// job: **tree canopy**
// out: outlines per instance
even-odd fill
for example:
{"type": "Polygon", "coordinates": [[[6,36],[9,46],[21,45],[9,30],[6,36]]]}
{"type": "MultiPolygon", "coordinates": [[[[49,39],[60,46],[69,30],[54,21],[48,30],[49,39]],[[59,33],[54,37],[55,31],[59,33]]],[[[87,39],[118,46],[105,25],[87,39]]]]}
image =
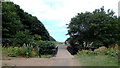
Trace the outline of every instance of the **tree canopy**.
{"type": "Polygon", "coordinates": [[[71,46],[75,47],[76,42],[78,45],[79,46],[84,47],[83,43],[86,42],[86,43],[91,42],[93,42],[93,45],[91,46],[96,47],[105,46],[107,47],[120,42],[120,22],[118,22],[119,17],[118,19],[117,17],[118,16],[115,16],[113,11],[109,9],[108,8],[107,13],[104,9],[104,7],[103,7],[99,9],[96,9],[92,12],[78,13],[75,17],[71,18],[71,22],[68,25],[68,34],[66,34],[70,36],[67,40],[70,44],[71,46]]]}
{"type": "Polygon", "coordinates": [[[2,5],[2,31],[3,35],[2,33],[3,41],[2,39],[3,44],[6,43],[14,43],[18,44],[29,43],[33,40],[31,39],[36,40],[51,41],[55,41],[49,34],[47,30],[44,26],[41,21],[36,18],[38,17],[33,16],[30,14],[29,14],[22,9],[21,9],[19,5],[17,5],[12,2],[3,2],[2,5]],[[37,37],[39,38],[36,38],[37,37]]]}

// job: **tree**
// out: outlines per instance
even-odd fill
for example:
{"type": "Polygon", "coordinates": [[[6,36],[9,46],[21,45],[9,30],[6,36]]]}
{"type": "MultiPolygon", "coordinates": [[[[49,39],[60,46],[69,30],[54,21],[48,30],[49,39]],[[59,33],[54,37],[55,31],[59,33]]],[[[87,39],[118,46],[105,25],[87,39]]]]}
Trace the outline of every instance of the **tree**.
{"type": "Polygon", "coordinates": [[[2,13],[3,11],[2,16],[2,31],[3,35],[2,33],[3,41],[3,43],[7,42],[8,43],[13,42],[11,40],[13,39],[17,31],[21,30],[23,27],[22,23],[21,25],[20,17],[17,15],[16,10],[16,9],[13,3],[9,2],[11,3],[8,2],[4,2],[6,3],[2,3],[2,13]]]}
{"type": "Polygon", "coordinates": [[[96,47],[105,46],[107,47],[112,45],[116,43],[116,41],[119,41],[118,37],[120,37],[119,26],[120,26],[118,22],[118,19],[115,15],[114,17],[114,13],[111,9],[111,12],[108,8],[108,10],[106,13],[103,6],[102,8],[98,9],[97,9],[91,13],[90,12],[80,13],[71,19],[70,25],[69,23],[68,26],[68,35],[70,35],[70,36],[69,40],[68,40],[71,45],[71,46],[76,47],[73,45],[76,45],[76,43],[81,46],[84,47],[88,46],[88,43],[93,42],[93,45],[91,46],[96,47]],[[87,43],[85,44],[87,45],[83,45],[83,42],[87,43]]]}
{"type": "Polygon", "coordinates": [[[50,37],[50,41],[56,41],[51,35],[50,37]]]}
{"type": "Polygon", "coordinates": [[[28,43],[26,44],[30,43],[31,39],[32,41],[34,36],[35,37],[34,40],[35,40],[39,41],[37,40],[50,41],[51,39],[53,40],[49,34],[47,30],[44,26],[41,21],[36,18],[38,17],[33,16],[30,14],[29,14],[20,8],[20,6],[15,4],[12,2],[3,2],[2,5],[2,33],[3,31],[2,38],[3,36],[2,42],[5,46],[6,43],[12,44],[14,43],[22,45],[24,43],[28,43]]]}
{"type": "Polygon", "coordinates": [[[19,46],[22,46],[24,44],[30,44],[34,39],[34,37],[30,35],[30,34],[29,30],[24,30],[26,31],[21,31],[17,32],[13,41],[14,41],[14,43],[18,44],[22,44],[19,46]]]}

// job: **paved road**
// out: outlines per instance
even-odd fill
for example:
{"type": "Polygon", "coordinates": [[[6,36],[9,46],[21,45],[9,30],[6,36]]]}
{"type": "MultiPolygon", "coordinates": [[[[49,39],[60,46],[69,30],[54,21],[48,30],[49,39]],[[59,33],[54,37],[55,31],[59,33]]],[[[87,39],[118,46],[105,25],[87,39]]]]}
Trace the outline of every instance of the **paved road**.
{"type": "Polygon", "coordinates": [[[79,66],[79,62],[76,60],[75,60],[74,56],[73,56],[67,51],[65,46],[63,45],[58,45],[58,52],[56,56],[57,57],[47,58],[26,58],[28,59],[24,58],[15,58],[11,60],[3,60],[3,65],[8,66],[79,66]]]}
{"type": "Polygon", "coordinates": [[[53,57],[55,60],[53,64],[53,66],[75,66],[79,64],[74,58],[74,56],[73,56],[67,51],[65,46],[63,45],[58,45],[58,52],[56,56],[57,57],[53,57]]]}

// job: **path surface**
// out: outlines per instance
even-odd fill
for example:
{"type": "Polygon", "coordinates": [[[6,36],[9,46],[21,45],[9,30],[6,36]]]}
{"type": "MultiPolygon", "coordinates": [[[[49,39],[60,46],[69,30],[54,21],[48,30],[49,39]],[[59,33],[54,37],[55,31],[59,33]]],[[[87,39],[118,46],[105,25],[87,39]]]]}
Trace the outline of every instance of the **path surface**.
{"type": "Polygon", "coordinates": [[[58,52],[56,56],[57,57],[53,57],[55,60],[53,66],[78,66],[79,64],[77,61],[77,59],[76,61],[73,55],[72,55],[67,51],[65,46],[63,45],[58,45],[58,52]]]}
{"type": "Polygon", "coordinates": [[[28,59],[24,58],[15,58],[11,60],[3,60],[3,65],[8,66],[80,66],[79,62],[74,58],[75,57],[71,55],[66,49],[66,47],[62,45],[58,45],[58,52],[56,56],[57,57],[47,58],[26,58],[28,59]]]}

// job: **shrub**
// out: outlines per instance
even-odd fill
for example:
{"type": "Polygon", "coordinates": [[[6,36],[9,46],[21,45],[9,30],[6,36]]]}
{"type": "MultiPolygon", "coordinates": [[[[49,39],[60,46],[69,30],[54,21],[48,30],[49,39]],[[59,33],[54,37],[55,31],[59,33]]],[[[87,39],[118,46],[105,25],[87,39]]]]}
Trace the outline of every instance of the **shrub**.
{"type": "Polygon", "coordinates": [[[19,55],[18,48],[19,47],[9,47],[8,50],[8,56],[13,57],[15,57],[19,55]]]}
{"type": "Polygon", "coordinates": [[[75,51],[73,47],[69,46],[67,46],[67,50],[73,55],[75,54],[75,51]]]}
{"type": "Polygon", "coordinates": [[[97,51],[85,50],[81,50],[83,51],[80,51],[76,54],[79,55],[84,55],[82,56],[88,55],[89,56],[93,55],[97,55],[101,52],[97,51]]]}
{"type": "Polygon", "coordinates": [[[31,54],[33,46],[29,44],[27,45],[23,45],[25,51],[24,56],[27,58],[31,57],[32,55],[31,56],[32,52],[31,54]]]}
{"type": "Polygon", "coordinates": [[[35,43],[34,43],[33,47],[34,46],[36,52],[40,54],[52,54],[52,49],[56,48],[56,46],[55,42],[49,41],[39,41],[35,43]]]}
{"type": "Polygon", "coordinates": [[[18,55],[15,53],[8,53],[8,56],[11,57],[16,57],[18,55]]]}
{"type": "Polygon", "coordinates": [[[29,58],[29,57],[41,56],[41,55],[48,55],[48,54],[52,54],[52,49],[56,48],[56,45],[55,42],[51,42],[51,41],[38,41],[38,42],[34,42],[34,45],[27,44],[27,45],[25,44],[22,47],[12,47],[11,45],[10,47],[6,48],[3,47],[4,48],[3,51],[7,50],[6,51],[8,52],[7,55],[10,56],[10,57],[25,56],[26,58],[29,58]],[[6,49],[4,50],[4,49],[6,49]]]}
{"type": "Polygon", "coordinates": [[[97,51],[97,49],[94,51],[96,55],[100,54],[100,50],[98,49],[97,51]]]}
{"type": "Polygon", "coordinates": [[[22,46],[25,42],[27,44],[32,42],[34,38],[34,36],[30,35],[30,31],[25,29],[25,31],[18,31],[16,34],[14,39],[13,40],[14,42],[12,43],[20,44],[22,46]]]}
{"type": "Polygon", "coordinates": [[[82,50],[82,49],[81,45],[76,44],[74,45],[70,46],[72,45],[68,46],[67,45],[67,50],[73,55],[77,54],[78,50],[82,50]]]}
{"type": "Polygon", "coordinates": [[[34,51],[32,51],[31,54],[32,57],[35,57],[39,55],[34,51]]]}
{"type": "Polygon", "coordinates": [[[25,56],[25,52],[26,52],[25,48],[22,46],[23,47],[19,47],[18,52],[20,56],[25,56]]]}
{"type": "Polygon", "coordinates": [[[113,47],[115,48],[107,48],[109,49],[105,48],[104,49],[102,52],[100,49],[95,49],[95,51],[87,50],[83,50],[78,52],[77,55],[87,55],[91,56],[92,55],[96,55],[100,54],[109,55],[114,57],[118,57],[119,59],[119,56],[118,56],[120,52],[118,49],[118,47],[113,47]]]}
{"type": "Polygon", "coordinates": [[[25,45],[21,47],[9,47],[8,50],[8,56],[13,57],[22,56],[26,56],[27,58],[31,56],[32,56],[32,52],[31,54],[32,50],[32,46],[28,46],[27,44],[27,46],[25,45]]]}
{"type": "Polygon", "coordinates": [[[106,55],[115,56],[113,57],[118,56],[119,51],[117,47],[113,48],[111,48],[105,49],[103,53],[106,55]]]}

